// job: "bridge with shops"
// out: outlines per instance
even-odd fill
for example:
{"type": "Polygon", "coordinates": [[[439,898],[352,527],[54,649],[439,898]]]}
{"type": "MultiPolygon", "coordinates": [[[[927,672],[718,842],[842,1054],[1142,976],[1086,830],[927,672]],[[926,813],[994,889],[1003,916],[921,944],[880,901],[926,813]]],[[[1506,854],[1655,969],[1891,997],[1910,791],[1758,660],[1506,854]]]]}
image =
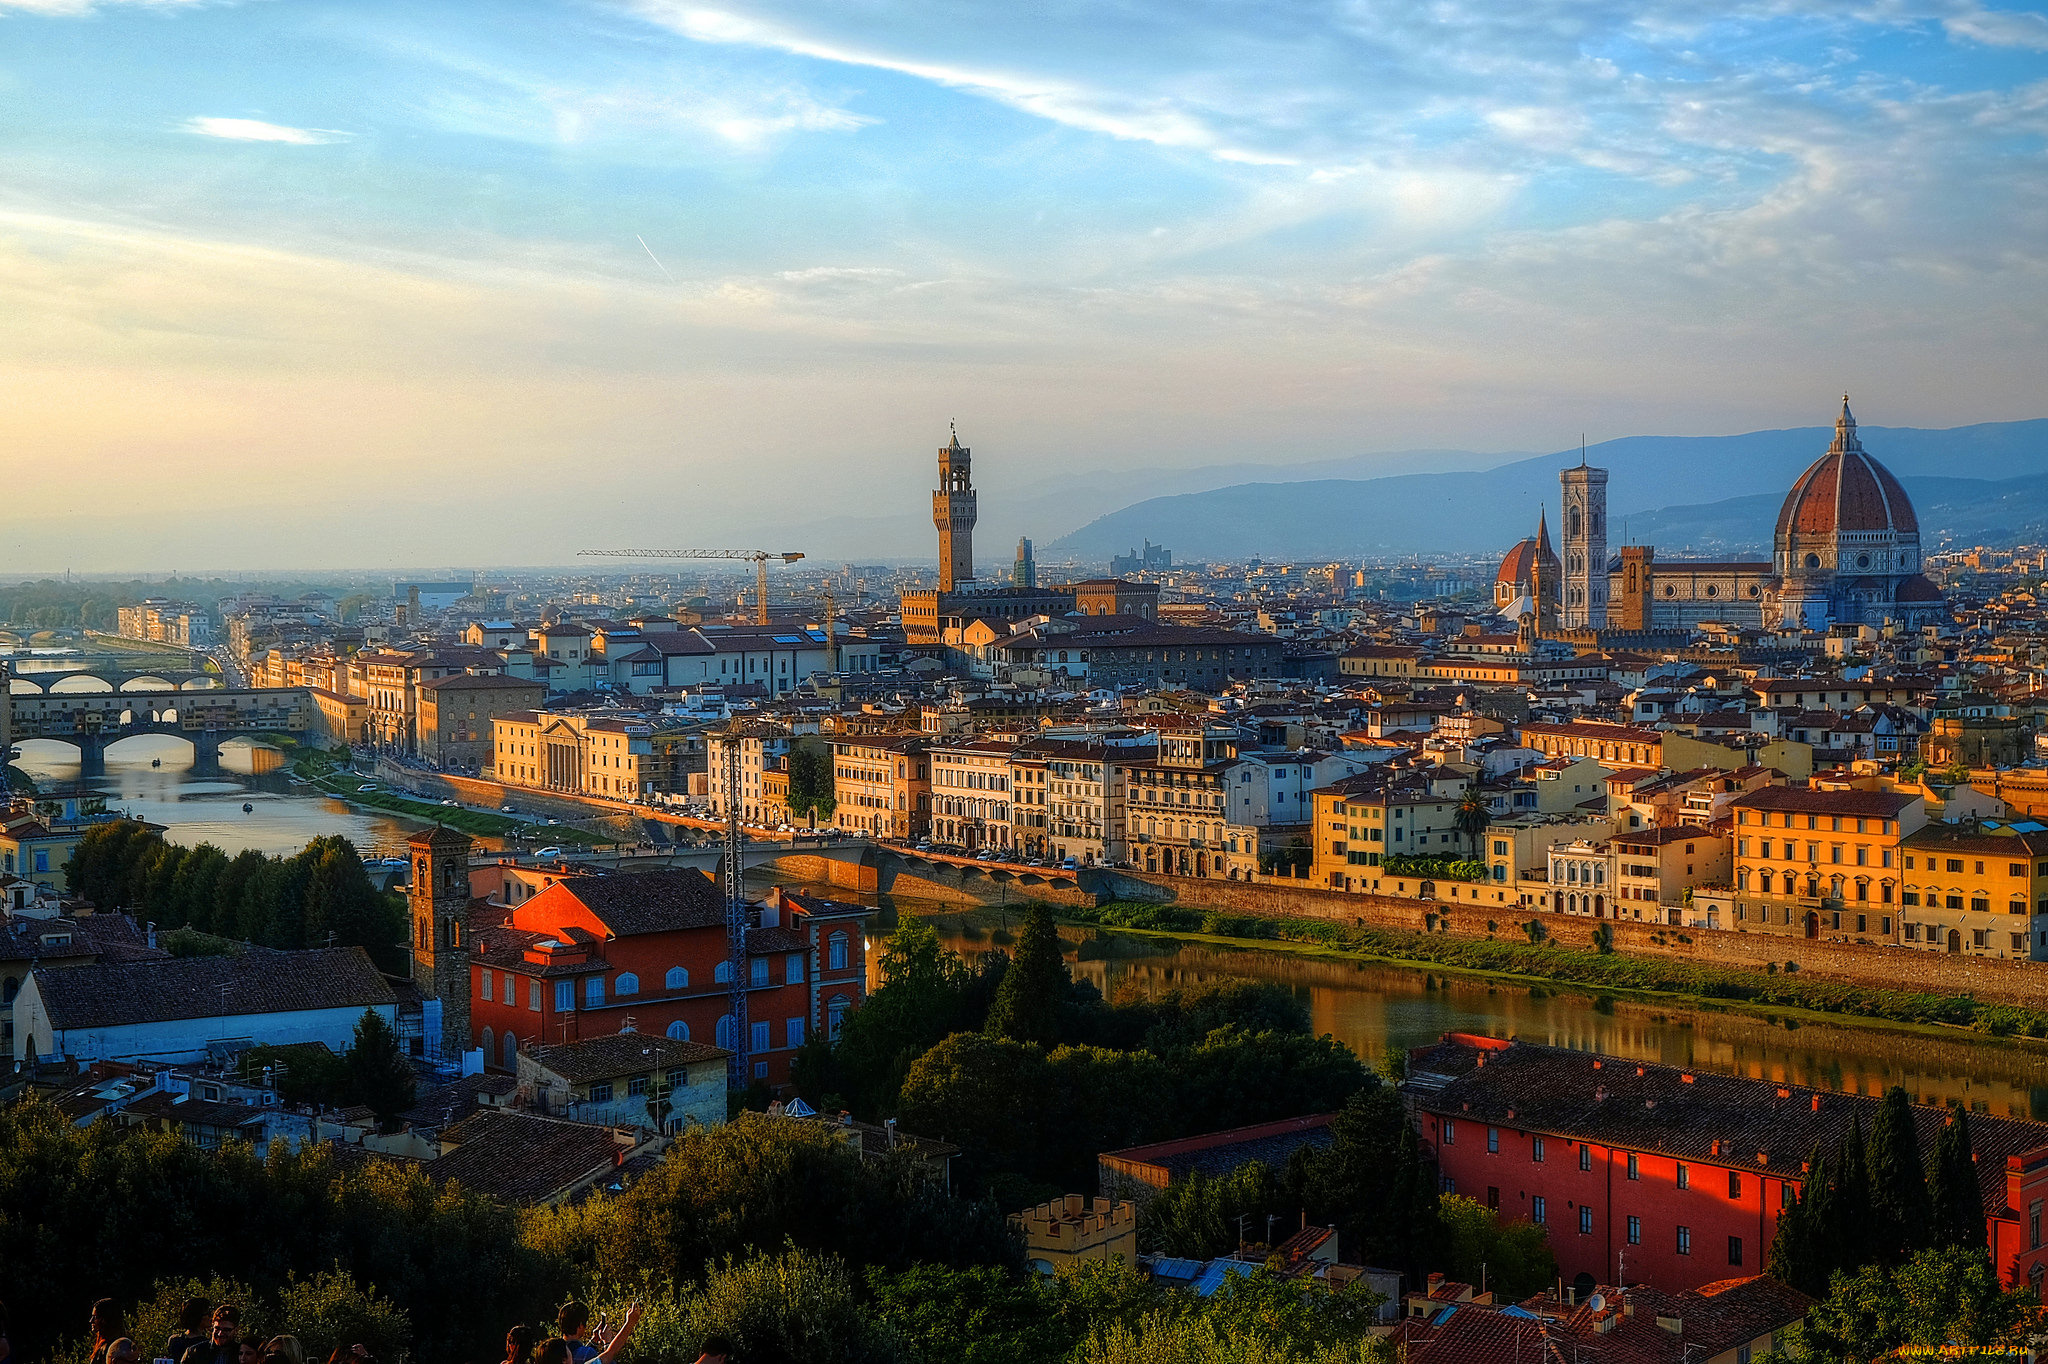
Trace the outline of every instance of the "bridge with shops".
{"type": "MultiPolygon", "coordinates": [[[[320,718],[309,692],[302,688],[269,689],[183,688],[168,685],[163,675],[144,675],[122,690],[29,690],[9,687],[0,711],[0,750],[30,740],[47,740],[67,745],[78,751],[82,775],[102,772],[108,751],[127,740],[145,736],[168,736],[183,740],[193,748],[193,766],[200,771],[217,770],[220,744],[232,739],[255,739],[274,734],[299,734],[316,727],[320,718]]],[[[0,685],[8,679],[0,670],[0,685]]]]}

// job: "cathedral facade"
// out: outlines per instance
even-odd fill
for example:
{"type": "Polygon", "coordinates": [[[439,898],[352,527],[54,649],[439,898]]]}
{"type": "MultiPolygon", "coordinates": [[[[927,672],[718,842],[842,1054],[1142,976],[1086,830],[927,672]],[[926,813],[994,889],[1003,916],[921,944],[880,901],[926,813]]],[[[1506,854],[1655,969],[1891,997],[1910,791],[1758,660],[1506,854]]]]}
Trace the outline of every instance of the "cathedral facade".
{"type": "Polygon", "coordinates": [[[1757,629],[1824,630],[1833,625],[1897,625],[1914,628],[1947,615],[1941,591],[1920,572],[1919,528],[1910,501],[1894,476],[1863,450],[1845,397],[1832,446],[1795,481],[1783,504],[1774,531],[1772,561],[1658,560],[1653,546],[1624,546],[1610,558],[1605,547],[1607,471],[1582,465],[1560,471],[1564,534],[1561,555],[1551,549],[1546,516],[1540,516],[1537,534],[1516,544],[1503,561],[1494,586],[1495,609],[1512,621],[1530,614],[1540,634],[1556,621],[1573,630],[1648,632],[1690,631],[1708,623],[1757,629]]]}

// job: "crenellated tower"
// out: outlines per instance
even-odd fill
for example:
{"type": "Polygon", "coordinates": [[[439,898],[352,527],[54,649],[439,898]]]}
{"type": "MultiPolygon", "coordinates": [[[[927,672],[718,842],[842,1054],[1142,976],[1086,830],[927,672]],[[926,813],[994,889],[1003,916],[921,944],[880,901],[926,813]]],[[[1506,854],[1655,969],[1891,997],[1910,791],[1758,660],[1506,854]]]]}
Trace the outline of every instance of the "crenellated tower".
{"type": "Polygon", "coordinates": [[[939,485],[933,494],[933,519],[939,535],[939,592],[951,592],[974,580],[972,531],[977,519],[977,500],[971,477],[971,450],[958,445],[956,430],[939,454],[939,485]]]}

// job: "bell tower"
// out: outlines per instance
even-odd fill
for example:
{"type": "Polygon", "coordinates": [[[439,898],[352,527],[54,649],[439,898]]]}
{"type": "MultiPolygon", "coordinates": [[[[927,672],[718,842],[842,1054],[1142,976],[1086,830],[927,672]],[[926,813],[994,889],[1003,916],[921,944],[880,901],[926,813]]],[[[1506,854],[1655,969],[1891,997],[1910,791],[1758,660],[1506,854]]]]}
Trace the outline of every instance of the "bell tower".
{"type": "Polygon", "coordinates": [[[1567,628],[1605,628],[1607,621],[1608,560],[1605,523],[1608,470],[1587,466],[1582,452],[1582,465],[1560,471],[1563,508],[1561,622],[1567,628]]]}
{"type": "Polygon", "coordinates": [[[974,580],[972,530],[978,518],[976,494],[971,481],[971,450],[958,446],[957,431],[951,432],[948,446],[940,450],[938,460],[939,485],[933,494],[933,519],[939,535],[939,592],[951,592],[974,580]]]}
{"type": "Polygon", "coordinates": [[[440,1028],[437,1036],[430,1027],[425,1042],[430,1052],[451,1060],[471,1048],[469,950],[466,921],[471,898],[468,873],[471,838],[438,824],[407,839],[411,863],[411,885],[408,893],[414,982],[428,999],[439,1002],[440,1028]]]}

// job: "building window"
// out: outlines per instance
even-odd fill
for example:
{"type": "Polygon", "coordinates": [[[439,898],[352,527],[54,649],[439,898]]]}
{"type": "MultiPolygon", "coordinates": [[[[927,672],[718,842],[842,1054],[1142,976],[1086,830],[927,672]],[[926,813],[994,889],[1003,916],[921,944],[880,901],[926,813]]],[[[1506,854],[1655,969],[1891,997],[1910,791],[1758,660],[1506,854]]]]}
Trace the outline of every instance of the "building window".
{"type": "Polygon", "coordinates": [[[489,969],[485,969],[480,972],[480,998],[484,1001],[493,1001],[493,990],[494,972],[489,969]]]}
{"type": "Polygon", "coordinates": [[[800,1017],[793,1017],[786,1020],[786,1046],[792,1049],[800,1048],[805,1045],[805,1020],[800,1017]]]}
{"type": "Polygon", "coordinates": [[[1633,1181],[1640,1178],[1638,1158],[1637,1153],[1629,1153],[1626,1162],[1626,1178],[1633,1181]]]}
{"type": "Polygon", "coordinates": [[[690,1032],[686,1022],[679,1020],[668,1025],[665,1036],[673,1040],[686,1041],[690,1040],[690,1032]]]}
{"type": "Polygon", "coordinates": [[[637,994],[638,988],[637,975],[633,973],[622,973],[615,978],[614,989],[615,994],[621,996],[637,994]]]}
{"type": "Polygon", "coordinates": [[[831,970],[844,970],[848,964],[848,936],[842,932],[836,932],[829,938],[828,953],[828,965],[831,970]]]}
{"type": "Polygon", "coordinates": [[[614,1096],[614,1086],[609,1082],[598,1082],[591,1085],[589,1091],[589,1101],[594,1104],[603,1104],[611,1102],[614,1096]]]}
{"type": "Polygon", "coordinates": [[[627,1084],[627,1096],[632,1097],[641,1097],[646,1094],[648,1087],[648,1077],[644,1075],[629,1077],[627,1084]]]}
{"type": "Polygon", "coordinates": [[[1442,1120],[1442,1127],[1441,1142],[1445,1145],[1455,1144],[1455,1120],[1447,1117],[1442,1120]]]}
{"type": "Polygon", "coordinates": [[[845,1017],[851,1006],[850,1001],[843,997],[835,997],[827,1007],[827,1025],[829,1038],[837,1040],[842,1030],[845,1017]]]}
{"type": "Polygon", "coordinates": [[[732,968],[729,960],[721,960],[714,969],[714,983],[719,984],[730,984],[732,977],[732,968]]]}
{"type": "Polygon", "coordinates": [[[1591,1160],[1590,1145],[1582,1142],[1579,1147],[1579,1168],[1583,1171],[1590,1171],[1592,1164],[1591,1160]]]}
{"type": "Polygon", "coordinates": [[[585,1007],[599,1007],[605,1003],[605,989],[603,977],[593,975],[585,979],[584,997],[585,1007]]]}
{"type": "Polygon", "coordinates": [[[561,980],[555,983],[555,997],[554,1006],[557,1012],[568,1012],[574,1009],[573,981],[561,980]]]}
{"type": "Polygon", "coordinates": [[[1732,1266],[1741,1266],[1743,1262],[1743,1239],[1738,1236],[1729,1236],[1728,1241],[1728,1263],[1732,1266]]]}
{"type": "Polygon", "coordinates": [[[1626,1235],[1627,1243],[1631,1245],[1639,1245],[1641,1241],[1641,1222],[1639,1217],[1631,1215],[1626,1220],[1626,1235]]]}
{"type": "Polygon", "coordinates": [[[1683,1190],[1689,1188],[1689,1168],[1681,1162],[1676,1165],[1675,1175],[1677,1188],[1683,1190]]]}
{"type": "Polygon", "coordinates": [[[769,982],[769,961],[765,958],[754,958],[749,961],[749,985],[755,987],[766,986],[769,982]]]}
{"type": "Polygon", "coordinates": [[[1499,1149],[1499,1132],[1497,1127],[1489,1126],[1487,1130],[1487,1149],[1490,1154],[1497,1154],[1499,1149]]]}
{"type": "Polygon", "coordinates": [[[750,1050],[763,1053],[772,1047],[771,1026],[766,1020],[750,1023],[750,1050]]]}
{"type": "Polygon", "coordinates": [[[1534,1136],[1532,1140],[1532,1162],[1542,1164],[1545,1160],[1545,1139],[1541,1136],[1534,1136]]]}
{"type": "Polygon", "coordinates": [[[1536,1196],[1531,1198],[1531,1221],[1535,1224],[1540,1226],[1545,1224],[1546,1218],[1546,1202],[1544,1197],[1536,1196]]]}
{"type": "Polygon", "coordinates": [[[1739,1172],[1731,1171],[1728,1174],[1728,1195],[1731,1200],[1739,1200],[1742,1196],[1742,1177],[1739,1172]]]}
{"type": "Polygon", "coordinates": [[[689,972],[681,966],[675,966],[668,969],[665,979],[665,989],[672,991],[683,990],[689,988],[689,972]]]}
{"type": "Polygon", "coordinates": [[[785,982],[791,984],[801,983],[804,979],[805,960],[803,953],[788,953],[785,959],[785,982]]]}
{"type": "Polygon", "coordinates": [[[1589,1205],[1579,1207],[1579,1234],[1584,1235],[1590,1235],[1593,1230],[1593,1212],[1589,1205]]]}
{"type": "Polygon", "coordinates": [[[1689,1256],[1691,1247],[1691,1236],[1689,1227],[1679,1225],[1676,1229],[1676,1254],[1683,1256],[1689,1256]]]}
{"type": "Polygon", "coordinates": [[[735,1028],[734,1019],[731,1014],[725,1014],[720,1016],[715,1029],[716,1045],[733,1050],[735,1043],[735,1028]]]}
{"type": "MultiPolygon", "coordinates": [[[[542,1011],[542,985],[538,979],[528,980],[528,1007],[530,1011],[538,1013],[542,1011]]],[[[506,1002],[510,1002],[509,994],[506,1002]]]]}

